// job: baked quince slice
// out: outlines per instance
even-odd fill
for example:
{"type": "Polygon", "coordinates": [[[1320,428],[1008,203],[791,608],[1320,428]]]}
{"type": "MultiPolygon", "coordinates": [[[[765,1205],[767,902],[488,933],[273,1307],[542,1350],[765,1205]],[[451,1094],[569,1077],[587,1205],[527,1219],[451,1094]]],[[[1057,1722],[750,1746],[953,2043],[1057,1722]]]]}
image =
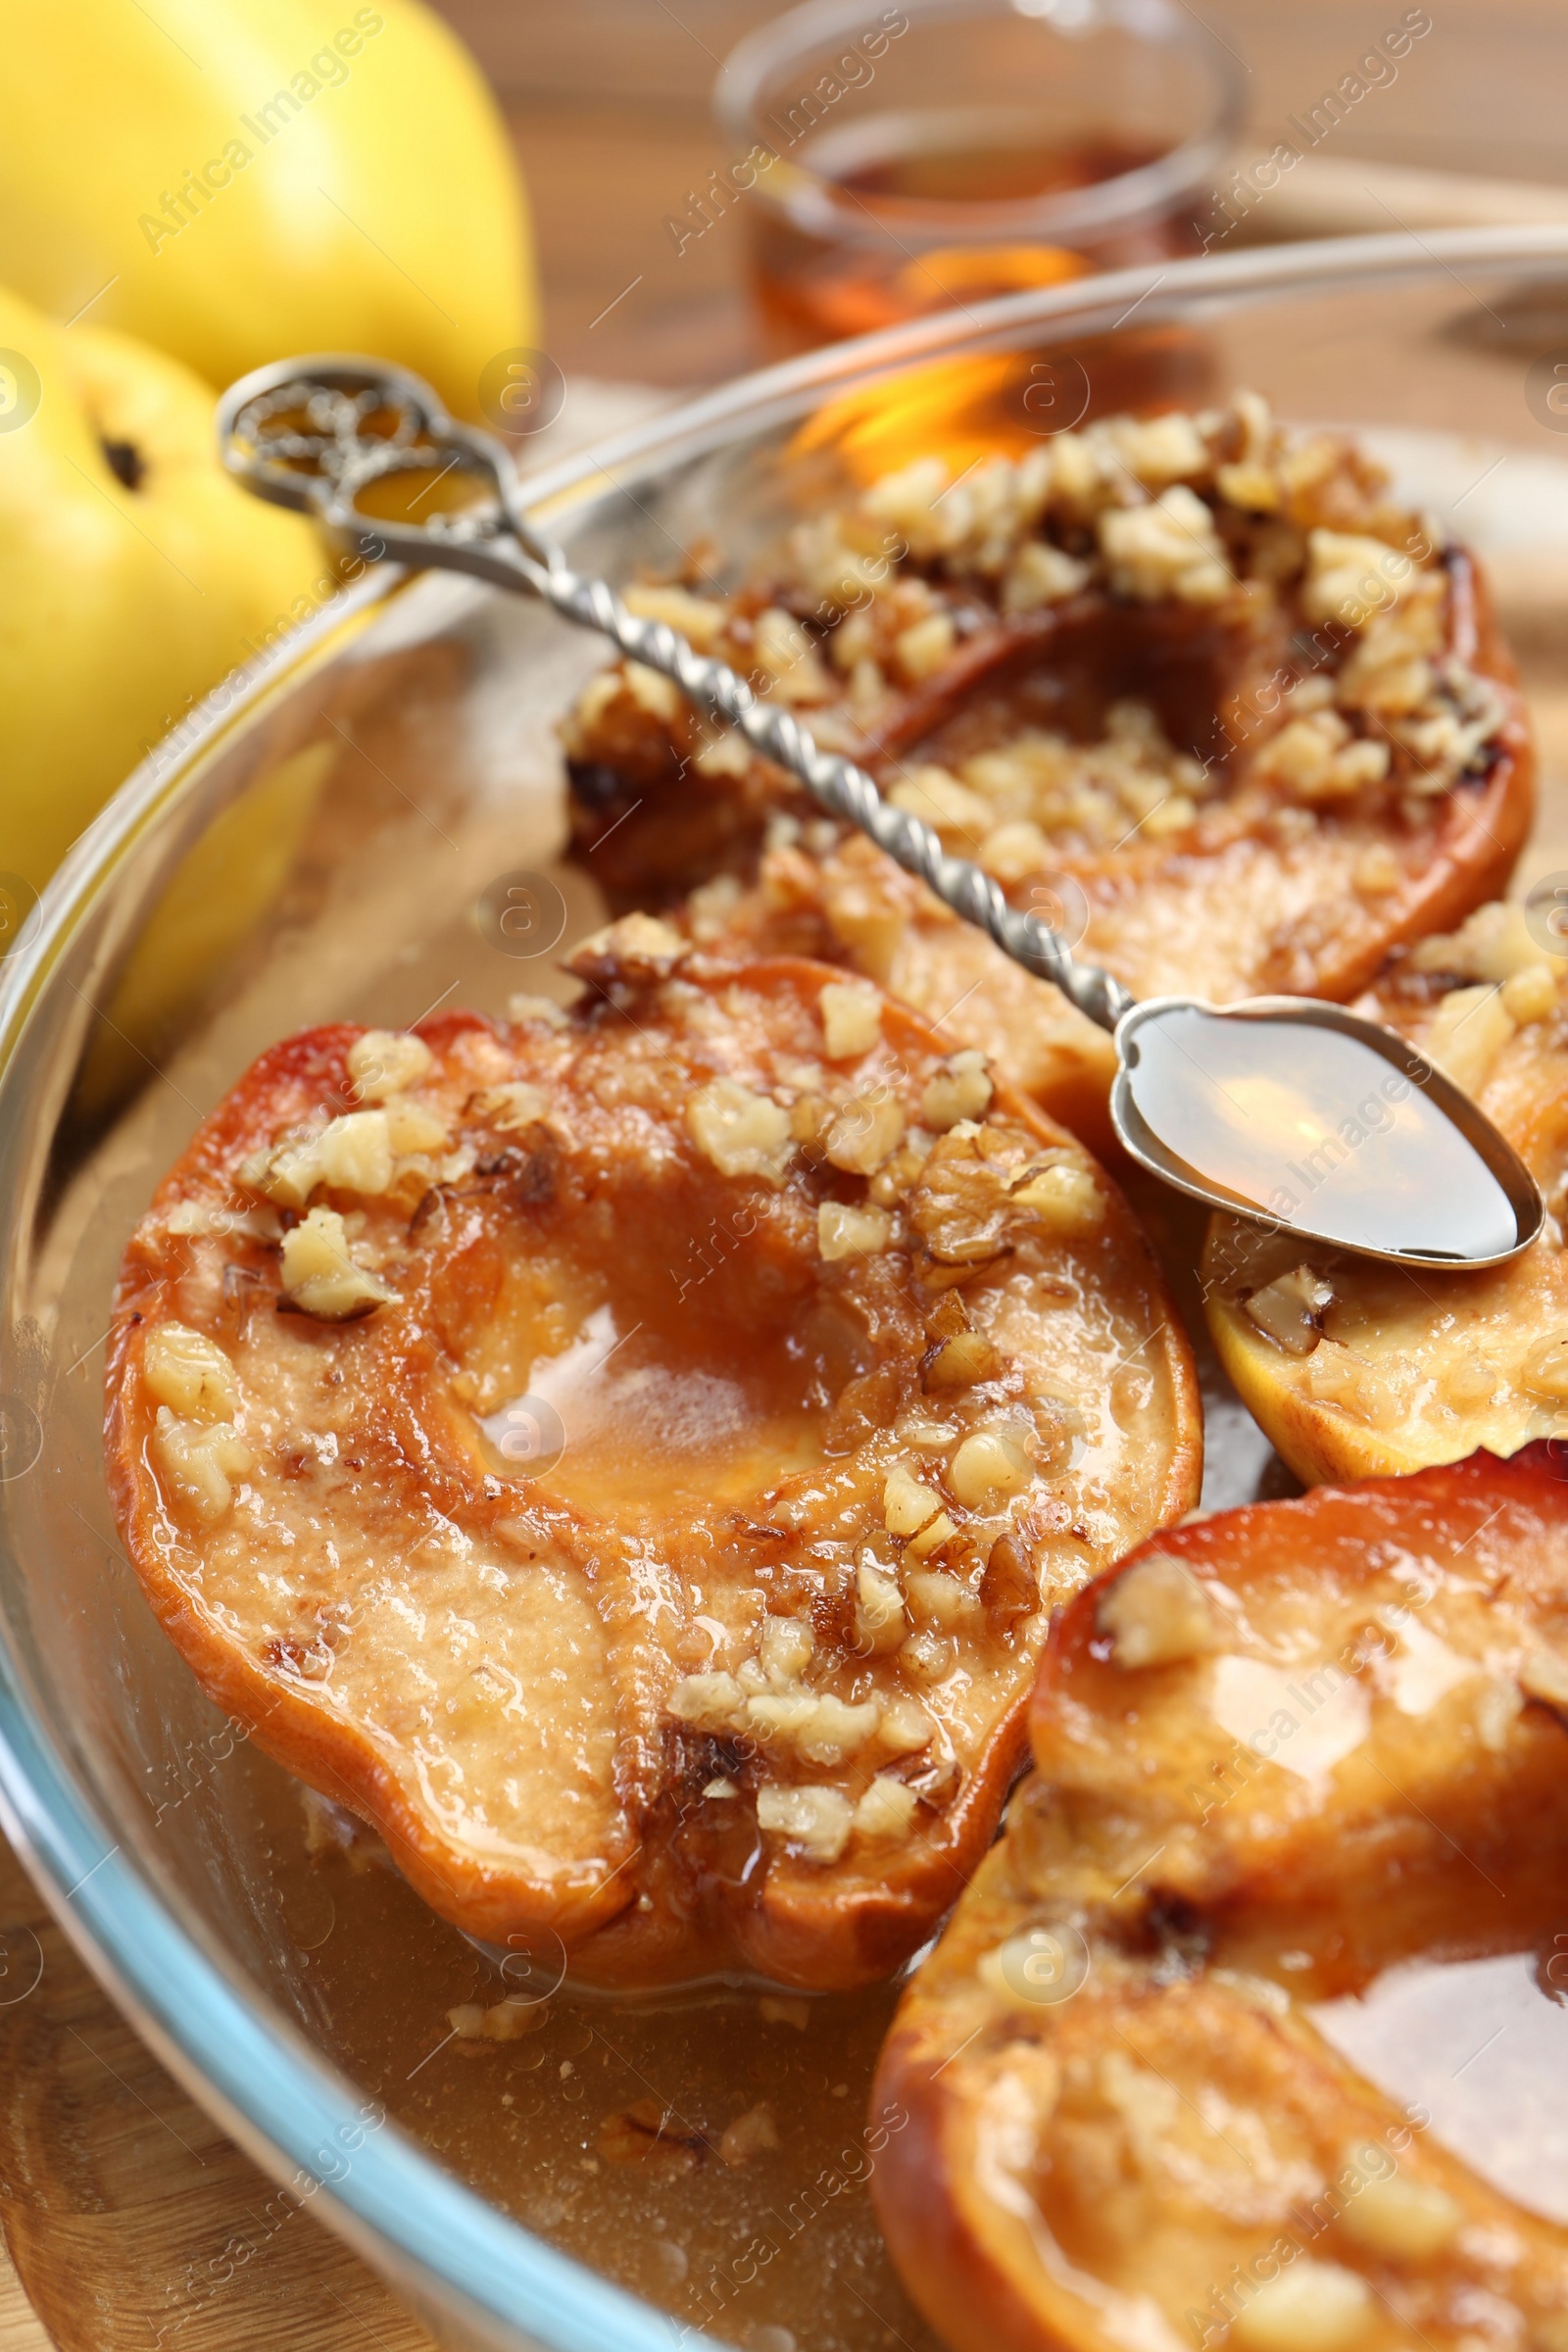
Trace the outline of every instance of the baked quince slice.
{"type": "MultiPolygon", "coordinates": [[[[1477,910],[1456,934],[1434,936],[1392,960],[1358,1007],[1409,1039],[1471,1094],[1519,1152],[1539,1183],[1549,1209],[1543,1235],[1517,1261],[1486,1272],[1412,1271],[1310,1249],[1223,1216],[1211,1220],[1203,1263],[1204,1307],[1220,1357],[1241,1396],[1283,1456],[1304,1481],[1396,1472],[1459,1458],[1479,1446],[1508,1455],[1532,1439],[1568,1429],[1568,1258],[1563,1246],[1563,1184],[1568,1171],[1568,967],[1534,938],[1522,907],[1494,902],[1477,910]]],[[[1387,1106],[1373,1102],[1299,1155],[1292,1185],[1301,1198],[1351,1167],[1363,1123],[1388,1118],[1387,1106]]]]}
{"type": "MultiPolygon", "coordinates": [[[[1512,669],[1472,556],[1435,541],[1350,439],[1287,435],[1252,395],[1222,411],[1101,421],[954,475],[943,458],[925,457],[801,522],[767,571],[726,596],[674,585],[630,590],[635,609],[680,627],[801,715],[818,741],[870,766],[890,799],[935,825],[949,850],[979,861],[1019,904],[1038,907],[1140,997],[1188,990],[1221,1003],[1280,990],[1345,1001],[1366,986],[1394,947],[1453,923],[1505,883],[1531,819],[1533,758],[1512,669]]],[[[693,891],[692,929],[729,952],[808,952],[855,965],[980,1045],[1002,1040],[1002,1070],[1064,1117],[1103,1099],[1114,1066],[1107,1043],[1047,984],[1022,977],[880,856],[856,850],[738,738],[691,712],[667,681],[631,663],[596,675],[564,726],[580,846],[620,903],[651,906],[693,891]]]]}
{"type": "Polygon", "coordinates": [[[585,1976],[635,1984],[741,1967],[805,1986],[854,1985],[889,1971],[926,1936],[990,1840],[1024,1740],[1023,1712],[1050,1602],[1194,1502],[1201,1444],[1191,1357],[1146,1242],[1117,1193],[1075,1142],[870,985],[802,961],[720,966],[656,920],[633,915],[576,952],[586,993],[570,1014],[529,1006],[510,1025],[455,1014],[403,1038],[326,1027],[268,1053],[199,1132],[129,1245],[117,1302],[109,1384],[111,1479],[127,1549],[165,1625],[209,1690],[292,1771],[376,1825],[416,1887],[447,1918],[490,1941],[558,1936],[585,1976]]]}
{"type": "Polygon", "coordinates": [[[1306,2004],[1359,1990],[1391,1964],[1551,1944],[1568,1850],[1568,1489],[1549,1442],[1504,1463],[1486,1454],[1413,1476],[1227,1512],[1152,1539],[1056,1616],[1031,1709],[1036,1773],[897,2013],[872,2093],[882,2115],[903,2114],[872,2184],[884,2232],[906,2285],[956,2352],[1160,2352],[1218,2345],[1244,2352],[1460,2352],[1484,2309],[1495,2341],[1555,2352],[1568,2328],[1568,2233],[1495,2190],[1325,2041],[1306,2004]]]}

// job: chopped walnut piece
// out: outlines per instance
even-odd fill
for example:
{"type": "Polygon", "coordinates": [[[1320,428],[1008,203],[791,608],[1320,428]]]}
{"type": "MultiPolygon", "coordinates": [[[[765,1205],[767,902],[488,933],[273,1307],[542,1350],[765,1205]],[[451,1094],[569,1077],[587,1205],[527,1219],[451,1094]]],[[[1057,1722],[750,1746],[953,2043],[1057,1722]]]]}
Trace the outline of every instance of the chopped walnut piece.
{"type": "Polygon", "coordinates": [[[737,1679],[727,1672],[712,1672],[683,1677],[671,1690],[667,1703],[669,1714],[677,1721],[699,1731],[714,1734],[740,1729],[745,1724],[747,1699],[737,1679]]]}
{"type": "Polygon", "coordinates": [[[473,1097],[468,1108],[472,1115],[503,1132],[519,1132],[543,1119],[548,1106],[546,1094],[538,1086],[522,1081],[509,1081],[481,1090],[473,1097]]]}
{"type": "Polygon", "coordinates": [[[448,2023],[459,2039],[509,2042],[523,2038],[538,2031],[549,2021],[549,2002],[513,1995],[485,2007],[477,2003],[461,2004],[448,2011],[448,2023]]]}
{"type": "Polygon", "coordinates": [[[966,1049],[951,1056],[940,1071],[928,1081],[921,1098],[921,1118],[924,1125],[940,1134],[946,1132],[961,1121],[982,1119],[991,1105],[995,1091],[984,1054],[973,1049],[966,1049]]]}
{"type": "Polygon", "coordinates": [[[229,1422],[240,1396],[232,1360],[216,1341],[178,1322],[171,1321],[155,1327],[146,1337],[142,1374],[153,1398],[186,1420],[205,1423],[229,1422]]]}
{"type": "Polygon", "coordinates": [[[820,1001],[827,1059],[835,1061],[856,1058],[872,1051],[881,1040],[882,994],[875,986],[862,982],[830,982],[821,990],[820,1001]]]}
{"type": "Polygon", "coordinates": [[[1308,618],[1316,622],[1336,621],[1352,631],[1362,629],[1374,614],[1390,610],[1408,592],[1416,574],[1411,557],[1367,534],[1344,534],[1317,527],[1308,534],[1308,564],[1301,594],[1302,607],[1308,618]]]}
{"type": "Polygon", "coordinates": [[[1191,488],[1180,484],[1169,487],[1152,504],[1108,510],[1100,517],[1100,540],[1114,592],[1148,604],[1170,599],[1199,606],[1216,603],[1226,596],[1234,580],[1209,508],[1191,488]]]}
{"type": "Polygon", "coordinates": [[[828,1161],[846,1172],[872,1175],[900,1145],[906,1127],[903,1109],[896,1099],[888,1094],[877,1100],[869,1096],[853,1099],[836,1113],[827,1130],[823,1147],[828,1161]]]}
{"type": "Polygon", "coordinates": [[[1033,1467],[1019,1440],[999,1430],[980,1430],[965,1439],[955,1453],[948,1473],[953,1493],[965,1508],[984,1509],[997,1496],[1004,1497],[1024,1491],[1033,1477],[1033,1467]]]}
{"type": "Polygon", "coordinates": [[[1304,1263],[1269,1284],[1247,1294],[1241,1300],[1243,1312],[1251,1323],[1290,1354],[1303,1356],[1312,1352],[1323,1337],[1322,1317],[1335,1300],[1332,1286],[1304,1263]]]}
{"type": "Polygon", "coordinates": [[[334,1210],[317,1206],[285,1236],[281,1250],[282,1301],[295,1310],[324,1321],[352,1320],[395,1300],[395,1294],[351,1257],[343,1216],[334,1210]]]}
{"type": "MultiPolygon", "coordinates": [[[[1457,2200],[1435,2183],[1406,2179],[1396,2173],[1384,2179],[1367,2178],[1348,2201],[1340,2224],[1351,2238],[1375,2252],[1401,2261],[1425,2261],[1452,2243],[1465,2218],[1457,2200]]],[[[1347,2151],[1347,2161],[1354,2162],[1355,2151],[1347,2151]]]]}
{"type": "Polygon", "coordinates": [[[348,1051],[347,1067],[358,1101],[368,1103],[380,1103],[412,1087],[428,1074],[434,1062],[430,1049],[417,1035],[371,1029],[363,1034],[348,1051]]]}
{"type": "Polygon", "coordinates": [[[1248,2352],[1347,2352],[1366,2330],[1376,2312],[1370,2287],[1359,2275],[1338,2264],[1303,2256],[1259,2286],[1233,2323],[1231,2333],[1248,2352]]]}
{"type": "Polygon", "coordinates": [[[818,1208],[818,1250],[824,1262],[833,1262],[850,1257],[874,1254],[886,1249],[892,1235],[892,1219],[887,1209],[825,1201],[818,1208]]]}
{"type": "Polygon", "coordinates": [[[913,1536],[932,1519],[939,1507],[939,1498],[914,1473],[906,1462],[901,1460],[894,1463],[887,1474],[883,1491],[883,1520],[888,1532],[897,1537],[913,1536]]]}
{"type": "Polygon", "coordinates": [[[891,1701],[882,1708],[877,1738],[879,1744],[892,1754],[917,1753],[935,1739],[936,1727],[930,1715],[913,1699],[905,1698],[891,1701]]]}
{"type": "Polygon", "coordinates": [[[196,1422],[180,1419],[168,1405],[161,1405],[158,1411],[151,1445],[156,1463],[173,1494],[198,1519],[211,1523],[224,1516],[233,1500],[232,1479],[248,1474],[255,1466],[254,1455],[229,1422],[196,1422]]]}
{"type": "Polygon", "coordinates": [[[1017,1619],[1034,1615],[1041,1605],[1039,1579],[1030,1562],[1025,1548],[1016,1535],[1004,1533],[993,1544],[981,1581],[978,1596],[987,1616],[1005,1627],[1017,1619]]]}
{"type": "Polygon", "coordinates": [[[677,2179],[695,2172],[708,2154],[708,2143],[702,2134],[685,2126],[673,2109],[663,2107],[658,2099],[648,2097],[603,2118],[598,2137],[599,2155],[612,2164],[643,2167],[650,2179],[677,2179]]]}
{"type": "Polygon", "coordinates": [[[767,2101],[761,2101],[735,2118],[726,2128],[718,2143],[718,2154],[722,2162],[732,2168],[740,2167],[757,2155],[777,2150],[780,2144],[773,2109],[767,2101]]]}
{"type": "Polygon", "coordinates": [[[692,1096],[687,1106],[687,1125],[698,1148],[725,1177],[757,1176],[778,1187],[795,1150],[789,1111],[768,1097],[754,1092],[736,1080],[722,1076],[709,1082],[692,1096]]]}
{"type": "Polygon", "coordinates": [[[813,1862],[828,1864],[837,1860],[848,1844],[855,1817],[848,1798],[839,1790],[823,1787],[766,1786],[759,1791],[757,1810],[759,1826],[765,1833],[780,1836],[813,1862]]]}
{"type": "Polygon", "coordinates": [[[869,1839],[902,1839],[908,1835],[918,1803],[916,1791],[893,1774],[876,1775],[859,1798],[855,1810],[854,1827],[857,1834],[869,1839]]]}
{"type": "Polygon", "coordinates": [[[580,943],[566,959],[566,968],[577,976],[604,987],[619,982],[642,984],[666,977],[690,952],[690,943],[665,922],[638,911],[607,926],[580,943]]]}
{"type": "Polygon", "coordinates": [[[1503,1051],[1516,1033],[1516,1024],[1499,986],[1482,984],[1449,991],[1443,999],[1422,1041],[1424,1052],[1466,1093],[1477,1097],[1487,1084],[1503,1051]]]}
{"type": "Polygon", "coordinates": [[[786,1683],[798,1681],[810,1661],[814,1648],[814,1638],[810,1622],[803,1617],[769,1616],[762,1630],[759,1661],[771,1682],[786,1683]]]}
{"type": "Polygon", "coordinates": [[[855,1626],[858,1650],[866,1655],[899,1648],[907,1632],[903,1595],[896,1580],[863,1558],[858,1570],[855,1626]]]}
{"type": "Polygon", "coordinates": [[[1096,1622],[1111,1639],[1111,1655],[1118,1666],[1133,1670],[1179,1662],[1213,1651],[1219,1645],[1220,1625],[1213,1603],[1185,1565],[1164,1553],[1143,1557],[1112,1583],[1100,1601],[1096,1622]]]}

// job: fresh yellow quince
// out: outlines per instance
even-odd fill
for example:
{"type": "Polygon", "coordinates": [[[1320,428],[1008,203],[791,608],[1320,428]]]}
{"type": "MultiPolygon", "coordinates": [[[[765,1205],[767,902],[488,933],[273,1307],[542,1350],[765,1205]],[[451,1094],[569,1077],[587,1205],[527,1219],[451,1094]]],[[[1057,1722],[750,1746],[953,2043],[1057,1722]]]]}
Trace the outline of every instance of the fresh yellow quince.
{"type": "Polygon", "coordinates": [[[64,329],[14,295],[0,290],[0,872],[37,890],[109,795],[201,695],[332,597],[339,581],[311,523],[252,500],[220,470],[213,441],[211,389],[178,363],[126,336],[82,323],[64,329]]]}
{"type": "Polygon", "coordinates": [[[177,357],[219,388],[266,361],[310,351],[358,351],[399,361],[434,383],[458,414],[480,415],[479,377],[488,363],[528,345],[536,333],[530,247],[522,192],[504,123],[470,56],[432,11],[413,0],[161,0],[152,10],[101,0],[0,0],[0,278],[56,316],[127,330],[177,357]]]}

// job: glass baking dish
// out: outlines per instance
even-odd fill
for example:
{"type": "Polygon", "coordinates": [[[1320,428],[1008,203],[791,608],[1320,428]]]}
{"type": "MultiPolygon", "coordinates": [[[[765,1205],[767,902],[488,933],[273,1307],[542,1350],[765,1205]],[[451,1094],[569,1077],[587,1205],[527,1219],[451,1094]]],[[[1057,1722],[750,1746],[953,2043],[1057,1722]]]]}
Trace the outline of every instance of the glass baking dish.
{"type": "MultiPolygon", "coordinates": [[[[556,718],[604,655],[598,642],[525,603],[468,581],[368,574],[254,669],[228,682],[145,762],[75,848],[0,966],[0,1810],[66,1930],[166,2061],[244,2146],[389,2276],[447,2344],[634,2352],[703,2329],[769,2351],[932,2341],[884,2266],[864,2197],[875,2149],[858,2110],[888,1994],[809,2011],[741,1986],[610,2008],[560,1989],[546,2032],[479,2063],[449,2046],[448,2006],[503,1989],[479,1955],[353,1848],[350,1824],[317,1807],[308,1837],[299,1791],[209,1705],[156,1626],[115,1543],[99,1454],[101,1347],[118,1257],[157,1177],[260,1048],[298,1027],[338,1018],[403,1027],[439,1004],[502,1011],[511,993],[554,986],[552,954],[601,918],[592,878],[559,861],[565,831],[556,718]],[[668,2104],[711,2102],[715,2064],[768,2089],[785,2144],[770,2187],[782,2259],[760,2254],[750,2176],[710,2169],[701,2227],[672,2236],[665,2200],[611,2182],[590,2148],[595,2111],[641,2084],[668,2104]]],[[[1410,498],[1486,555],[1542,739],[1542,808],[1520,887],[1568,864],[1568,418],[1555,399],[1568,372],[1531,281],[1568,274],[1568,231],[1378,238],[1206,258],[1004,300],[817,354],[714,393],[534,478],[535,513],[579,567],[621,581],[696,546],[743,563],[835,479],[866,425],[995,381],[1137,385],[1173,349],[1191,394],[1250,384],[1291,420],[1362,426],[1410,498]]],[[[1208,1500],[1242,1500],[1278,1475],[1254,1427],[1210,1380],[1208,1500]]],[[[558,1991],[561,1968],[542,1951],[508,1964],[511,1988],[558,1991]]],[[[1022,407],[1025,432],[1073,420],[1022,407]]]]}

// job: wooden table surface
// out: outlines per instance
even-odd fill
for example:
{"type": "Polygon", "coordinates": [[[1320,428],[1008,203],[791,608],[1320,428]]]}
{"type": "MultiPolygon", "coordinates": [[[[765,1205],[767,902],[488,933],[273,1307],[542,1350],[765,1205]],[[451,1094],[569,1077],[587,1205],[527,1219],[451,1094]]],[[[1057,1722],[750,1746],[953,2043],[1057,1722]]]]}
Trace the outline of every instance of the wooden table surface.
{"type": "MultiPolygon", "coordinates": [[[[171,2079],[88,1976],[11,1855],[0,1844],[0,2352],[146,2352],[286,2344],[291,2352],[419,2352],[431,2339],[385,2285],[304,2211],[271,2231],[261,2218],[270,2185],[171,2079]],[[227,2246],[233,2275],[192,2312],[189,2276],[227,2246]]],[[[549,11],[536,0],[443,0],[499,88],[532,188],[545,292],[544,343],[566,373],[672,386],[717,379],[756,361],[740,238],[732,223],[677,256],[662,221],[723,157],[707,95],[727,46],[777,9],[752,0],[582,0],[549,11]]],[[[1333,151],[1313,158],[1271,223],[1281,235],[1387,226],[1390,210],[1417,228],[1448,219],[1568,217],[1568,118],[1560,106],[1568,34],[1558,0],[1434,0],[1434,24],[1392,87],[1370,94],[1333,151]],[[1500,184],[1461,190],[1430,174],[1459,171],[1500,184]]],[[[1310,12],[1278,0],[1202,0],[1201,19],[1250,61],[1250,137],[1260,137],[1347,72],[1370,37],[1404,13],[1396,0],[1372,19],[1358,0],[1319,0],[1310,12]]]]}

